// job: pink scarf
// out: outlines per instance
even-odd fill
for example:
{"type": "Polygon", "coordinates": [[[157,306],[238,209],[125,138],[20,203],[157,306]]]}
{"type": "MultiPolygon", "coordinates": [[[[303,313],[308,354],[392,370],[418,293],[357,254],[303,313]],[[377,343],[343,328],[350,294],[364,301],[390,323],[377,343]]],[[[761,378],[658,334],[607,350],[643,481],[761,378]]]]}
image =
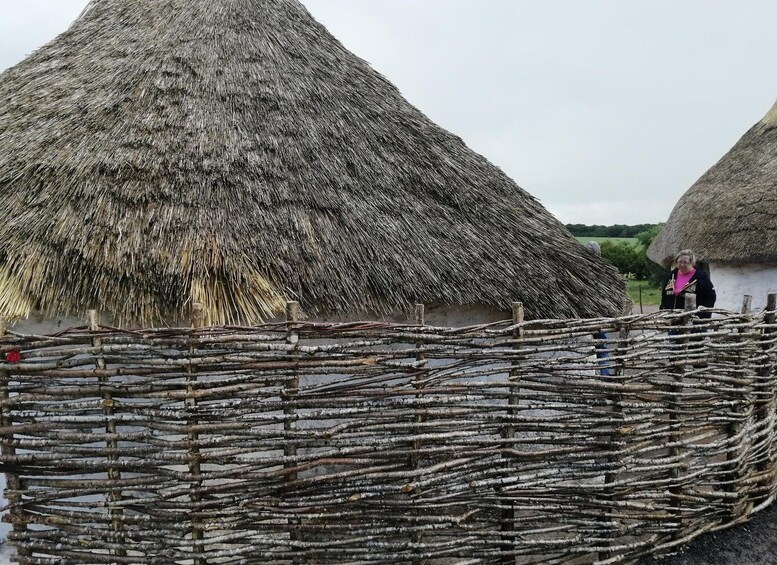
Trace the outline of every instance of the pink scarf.
{"type": "Polygon", "coordinates": [[[677,272],[676,279],[674,287],[674,294],[677,295],[685,288],[697,270],[692,269],[685,274],[684,274],[679,271],[677,272]]]}

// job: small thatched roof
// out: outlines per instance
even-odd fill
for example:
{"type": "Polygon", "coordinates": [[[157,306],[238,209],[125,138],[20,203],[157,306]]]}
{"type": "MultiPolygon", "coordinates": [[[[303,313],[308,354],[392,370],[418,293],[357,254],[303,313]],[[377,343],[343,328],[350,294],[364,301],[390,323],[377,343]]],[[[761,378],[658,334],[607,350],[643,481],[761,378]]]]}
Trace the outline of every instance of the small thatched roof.
{"type": "Polygon", "coordinates": [[[616,271],[579,245],[556,219],[497,168],[409,104],[392,84],[344,47],[295,0],[98,0],[63,34],[0,76],[0,255],[0,316],[22,315],[34,307],[56,314],[79,312],[88,307],[112,313],[123,321],[152,323],[185,315],[192,300],[202,302],[209,322],[254,321],[281,312],[285,299],[299,299],[307,313],[394,313],[416,302],[507,307],[511,300],[523,300],[530,316],[589,316],[620,313],[624,290],[616,271]]]}
{"type": "Polygon", "coordinates": [[[724,263],[777,263],[777,139],[777,102],[769,112],[757,123],[712,167],[682,196],[674,208],[666,224],[648,250],[648,256],[657,263],[668,264],[676,252],[689,247],[703,260],[724,263]]]}

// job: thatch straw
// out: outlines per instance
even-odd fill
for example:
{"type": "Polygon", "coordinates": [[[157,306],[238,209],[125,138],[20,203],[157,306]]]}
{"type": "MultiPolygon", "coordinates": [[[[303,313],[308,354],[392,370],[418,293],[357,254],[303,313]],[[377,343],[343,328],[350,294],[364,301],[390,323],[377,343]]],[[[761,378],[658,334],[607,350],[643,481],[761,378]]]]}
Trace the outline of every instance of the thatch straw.
{"type": "Polygon", "coordinates": [[[777,102],[761,121],[757,123],[734,145],[732,149],[700,178],[678,201],[663,229],[648,250],[648,256],[656,262],[668,264],[674,253],[684,248],[692,248],[700,259],[724,263],[777,263],[777,218],[773,211],[777,203],[777,102]]]}
{"type": "Polygon", "coordinates": [[[192,300],[205,304],[205,323],[253,322],[282,312],[284,299],[297,298],[307,313],[397,312],[418,302],[509,308],[511,300],[523,300],[528,318],[620,314],[625,293],[616,271],[578,245],[561,224],[505,174],[407,102],[392,84],[347,50],[295,0],[101,0],[93,3],[67,32],[0,76],[0,241],[0,316],[22,316],[35,307],[55,314],[78,313],[89,307],[114,314],[118,320],[151,323],[184,317],[192,300]]]}

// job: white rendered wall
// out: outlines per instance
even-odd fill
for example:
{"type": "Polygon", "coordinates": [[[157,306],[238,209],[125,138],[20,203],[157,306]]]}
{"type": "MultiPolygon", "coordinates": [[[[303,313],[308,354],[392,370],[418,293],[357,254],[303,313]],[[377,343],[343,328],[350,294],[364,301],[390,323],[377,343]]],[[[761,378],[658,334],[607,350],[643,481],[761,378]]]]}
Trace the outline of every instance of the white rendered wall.
{"type": "MultiPolygon", "coordinates": [[[[510,319],[512,315],[510,311],[501,311],[492,307],[480,306],[457,306],[427,305],[425,309],[426,325],[450,327],[461,327],[510,319]]],[[[89,324],[86,312],[82,318],[68,317],[57,319],[46,318],[34,312],[29,318],[17,321],[8,326],[11,331],[27,334],[46,334],[55,333],[71,327],[89,324]]],[[[405,323],[414,324],[414,313],[411,309],[404,313],[387,316],[370,315],[358,316],[332,316],[307,318],[303,316],[303,321],[320,322],[349,322],[363,320],[381,320],[389,322],[405,323]]],[[[102,324],[111,325],[113,320],[101,314],[100,319],[102,324]]],[[[267,322],[282,322],[286,318],[278,317],[267,322]]],[[[181,322],[185,327],[188,322],[181,322]]]]}
{"type": "Polygon", "coordinates": [[[26,319],[19,320],[9,325],[9,330],[25,334],[33,334],[42,335],[56,333],[68,328],[88,324],[88,320],[86,314],[80,319],[73,317],[64,317],[56,319],[47,318],[35,311],[26,319]]]}
{"type": "Polygon", "coordinates": [[[768,293],[777,293],[777,265],[749,264],[736,265],[711,263],[709,267],[711,278],[717,293],[716,307],[737,311],[741,311],[744,294],[752,295],[752,311],[757,312],[765,308],[768,293]]]}

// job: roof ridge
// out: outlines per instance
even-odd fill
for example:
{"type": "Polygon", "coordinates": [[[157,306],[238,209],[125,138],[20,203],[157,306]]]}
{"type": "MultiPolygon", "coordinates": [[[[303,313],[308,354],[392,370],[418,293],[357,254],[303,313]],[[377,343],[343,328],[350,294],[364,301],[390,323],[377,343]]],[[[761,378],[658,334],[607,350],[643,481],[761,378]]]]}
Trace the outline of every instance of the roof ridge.
{"type": "Polygon", "coordinates": [[[777,125],[777,100],[771,108],[762,119],[761,123],[768,126],[772,126],[777,125]]]}

